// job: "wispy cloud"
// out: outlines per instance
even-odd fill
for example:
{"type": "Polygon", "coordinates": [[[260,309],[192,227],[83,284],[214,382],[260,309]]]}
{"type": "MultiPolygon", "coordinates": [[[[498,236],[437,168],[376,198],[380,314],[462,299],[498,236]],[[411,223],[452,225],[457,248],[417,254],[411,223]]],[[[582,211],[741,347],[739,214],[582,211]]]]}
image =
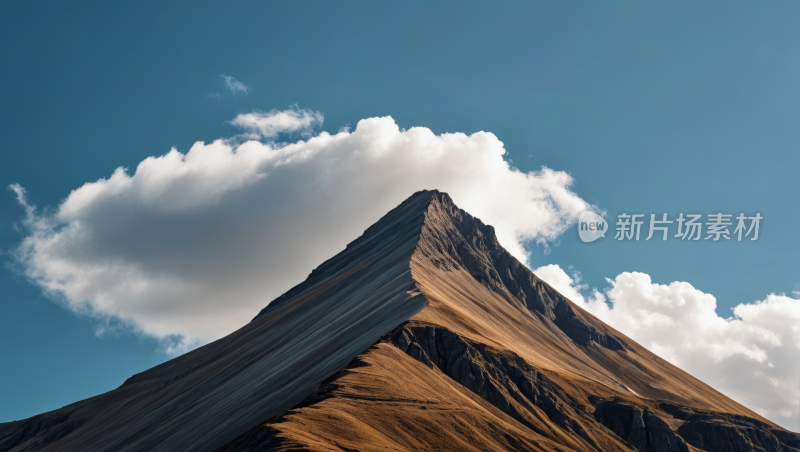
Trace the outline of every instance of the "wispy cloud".
{"type": "Polygon", "coordinates": [[[220,75],[224,80],[225,85],[225,89],[229,91],[235,96],[242,94],[245,95],[249,94],[251,87],[235,79],[234,77],[226,75],[220,75]]]}
{"type": "Polygon", "coordinates": [[[35,212],[35,206],[28,204],[26,197],[26,191],[24,187],[17,183],[9,185],[8,189],[14,192],[16,196],[18,202],[24,209],[26,213],[26,219],[31,219],[35,212]]]}

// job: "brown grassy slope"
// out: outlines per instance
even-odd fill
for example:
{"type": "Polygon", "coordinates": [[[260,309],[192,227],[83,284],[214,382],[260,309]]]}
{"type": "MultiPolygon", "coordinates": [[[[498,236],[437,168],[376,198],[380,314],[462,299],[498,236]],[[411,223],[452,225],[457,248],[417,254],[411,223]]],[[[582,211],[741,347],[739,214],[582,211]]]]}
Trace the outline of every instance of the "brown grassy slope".
{"type": "Polygon", "coordinates": [[[751,418],[715,412],[702,411],[645,399],[626,400],[618,397],[618,391],[605,387],[581,386],[590,393],[588,404],[516,354],[476,342],[439,326],[410,320],[397,328],[335,375],[298,406],[239,437],[217,452],[393,450],[397,451],[464,450],[523,451],[545,448],[549,450],[671,452],[717,451],[800,452],[800,437],[751,418]],[[469,398],[452,397],[451,387],[469,398]],[[473,402],[484,408],[485,412],[475,413],[473,402]],[[443,404],[455,418],[442,415],[443,404]]]}
{"type": "MultiPolygon", "coordinates": [[[[220,451],[253,450],[296,451],[304,450],[323,451],[495,451],[505,450],[562,451],[573,450],[533,432],[439,371],[430,369],[389,344],[379,343],[357,358],[356,362],[332,378],[311,398],[315,402],[286,412],[272,422],[220,451]],[[257,439],[256,431],[264,436],[257,439]]],[[[569,443],[571,439],[564,437],[564,442],[569,443]]]]}

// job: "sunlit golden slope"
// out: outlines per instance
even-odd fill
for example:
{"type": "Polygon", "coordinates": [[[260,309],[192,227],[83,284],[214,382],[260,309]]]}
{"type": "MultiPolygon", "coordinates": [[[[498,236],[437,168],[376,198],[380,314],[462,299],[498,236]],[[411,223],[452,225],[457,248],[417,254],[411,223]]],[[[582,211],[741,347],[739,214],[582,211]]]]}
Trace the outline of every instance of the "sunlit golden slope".
{"type": "Polygon", "coordinates": [[[577,382],[592,381],[620,391],[622,396],[629,395],[659,399],[758,418],[756,414],[726,397],[705,384],[663,360],[577,306],[537,277],[499,245],[493,229],[456,207],[446,194],[436,194],[429,206],[419,243],[411,261],[412,275],[430,305],[413,318],[439,325],[473,340],[517,353],[534,366],[577,382]]]}

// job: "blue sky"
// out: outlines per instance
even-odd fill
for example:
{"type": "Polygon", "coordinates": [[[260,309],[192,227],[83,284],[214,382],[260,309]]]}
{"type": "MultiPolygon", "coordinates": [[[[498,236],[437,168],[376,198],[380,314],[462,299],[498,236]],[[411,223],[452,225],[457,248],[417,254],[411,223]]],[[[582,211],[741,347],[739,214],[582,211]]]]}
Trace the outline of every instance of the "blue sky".
{"type": "MultiPolygon", "coordinates": [[[[716,298],[718,315],[729,318],[733,306],[765,299],[768,294],[800,291],[796,249],[800,249],[797,174],[800,163],[800,65],[797,3],[731,4],[727,2],[591,5],[562,2],[506,3],[295,3],[237,2],[225,5],[141,2],[129,5],[8,2],[0,6],[2,72],[0,185],[21,184],[29,202],[52,210],[84,183],[108,177],[120,166],[133,169],[146,158],[238,133],[229,122],[240,113],[288,109],[291,105],[325,114],[318,130],[334,133],[365,118],[390,115],[401,128],[427,127],[435,133],[491,131],[504,144],[507,160],[524,173],[546,167],[571,174],[576,195],[608,212],[666,213],[760,212],[764,218],[758,242],[682,243],[678,241],[622,243],[607,239],[591,246],[580,243],[572,229],[550,244],[550,253],[533,244],[530,267],[553,264],[580,272],[588,290],[609,288],[607,279],[632,270],[648,274],[656,284],[684,281],[716,298]],[[226,90],[222,75],[230,75],[250,88],[247,95],[226,90]]],[[[5,265],[0,271],[0,407],[0,421],[20,419],[115,388],[131,375],[170,358],[155,338],[125,332],[97,336],[98,320],[78,315],[54,303],[23,276],[10,254],[24,237],[23,211],[11,190],[0,196],[0,247],[5,265]]]]}

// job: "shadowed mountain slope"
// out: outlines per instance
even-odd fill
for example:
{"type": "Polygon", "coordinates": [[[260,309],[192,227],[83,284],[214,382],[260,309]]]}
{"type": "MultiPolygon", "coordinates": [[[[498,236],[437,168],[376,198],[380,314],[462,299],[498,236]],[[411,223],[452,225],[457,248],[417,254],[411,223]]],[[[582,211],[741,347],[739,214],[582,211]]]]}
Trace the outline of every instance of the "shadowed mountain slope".
{"type": "Polygon", "coordinates": [[[307,280],[276,301],[252,322],[228,336],[128,379],[120,388],[81,402],[25,420],[0,425],[0,450],[94,451],[115,450],[146,451],[213,450],[268,418],[290,408],[314,390],[320,382],[343,367],[382,336],[424,307],[426,300],[409,292],[415,289],[409,267],[409,260],[418,240],[428,199],[415,197],[404,203],[371,227],[345,250],[315,270],[307,280]]]}
{"type": "Polygon", "coordinates": [[[448,195],[435,191],[419,191],[376,223],[346,249],[314,270],[308,279],[269,304],[250,324],[222,339],[128,379],[119,389],[30,419],[0,425],[0,451],[177,450],[239,451],[465,450],[686,451],[800,451],[800,436],[778,427],[653,354],[575,305],[533,274],[499,245],[493,229],[456,207],[448,195]]]}

